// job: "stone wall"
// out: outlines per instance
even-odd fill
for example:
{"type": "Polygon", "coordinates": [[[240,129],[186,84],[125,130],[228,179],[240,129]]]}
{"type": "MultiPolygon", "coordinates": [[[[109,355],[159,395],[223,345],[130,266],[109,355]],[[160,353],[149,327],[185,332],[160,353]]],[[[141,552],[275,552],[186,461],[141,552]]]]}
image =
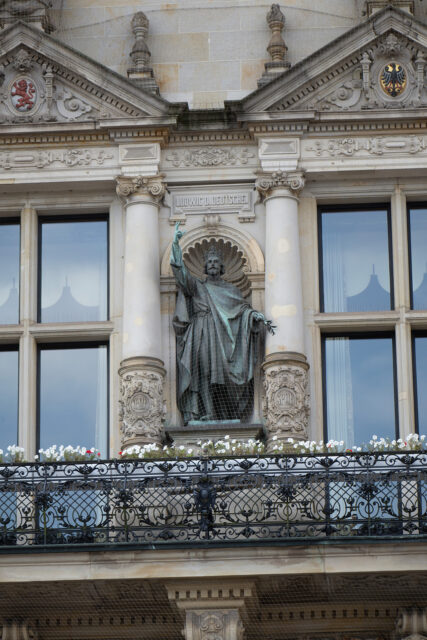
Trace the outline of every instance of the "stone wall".
{"type": "MultiPolygon", "coordinates": [[[[188,101],[193,108],[215,108],[223,106],[224,100],[239,99],[257,88],[257,80],[263,75],[264,63],[270,59],[266,50],[271,34],[266,21],[266,15],[271,5],[270,0],[178,0],[167,2],[152,0],[59,0],[52,16],[56,26],[55,37],[125,76],[129,65],[129,55],[133,42],[131,19],[136,11],[144,11],[150,21],[148,43],[152,55],[151,61],[162,96],[171,101],[188,101]]],[[[317,0],[314,8],[312,0],[283,0],[280,5],[286,19],[284,38],[287,45],[289,62],[293,65],[359,23],[362,11],[362,0],[317,0]]]]}

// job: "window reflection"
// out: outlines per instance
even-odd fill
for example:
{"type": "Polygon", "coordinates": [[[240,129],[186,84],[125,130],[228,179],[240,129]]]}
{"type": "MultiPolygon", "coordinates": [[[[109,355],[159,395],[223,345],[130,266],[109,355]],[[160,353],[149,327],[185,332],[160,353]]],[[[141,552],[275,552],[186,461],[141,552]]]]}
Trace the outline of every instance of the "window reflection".
{"type": "Polygon", "coordinates": [[[107,345],[99,345],[73,348],[41,347],[39,357],[39,431],[40,447],[45,448],[53,444],[64,445],[95,447],[99,449],[103,457],[108,454],[107,445],[108,418],[107,409],[107,345]]]}
{"type": "Polygon", "coordinates": [[[388,212],[384,209],[366,211],[340,211],[334,212],[326,211],[321,214],[322,245],[323,307],[325,312],[387,310],[391,309],[388,216],[388,212]]]}
{"type": "Polygon", "coordinates": [[[325,388],[327,435],[328,439],[343,440],[348,447],[368,443],[372,436],[396,438],[395,398],[394,393],[394,349],[392,337],[371,338],[347,337],[327,337],[324,341],[325,388]]]}
{"type": "Polygon", "coordinates": [[[427,336],[415,336],[413,341],[414,347],[413,359],[414,359],[415,378],[416,402],[416,408],[418,432],[421,435],[427,435],[427,395],[426,391],[427,387],[427,336]]]}
{"type": "Polygon", "coordinates": [[[20,247],[20,229],[19,224],[0,224],[0,324],[15,324],[19,323],[19,269],[20,247]]]}
{"type": "Polygon", "coordinates": [[[40,318],[41,322],[105,321],[108,317],[107,304],[107,220],[102,220],[78,222],[43,222],[41,226],[41,309],[40,318]]]}
{"type": "Polygon", "coordinates": [[[0,448],[6,453],[7,446],[18,443],[18,350],[14,348],[13,350],[0,350],[0,448]]]}
{"type": "Polygon", "coordinates": [[[411,253],[410,258],[411,264],[412,286],[412,309],[427,309],[427,256],[426,252],[427,240],[427,209],[423,208],[411,208],[409,212],[409,219],[410,239],[411,253]]]}

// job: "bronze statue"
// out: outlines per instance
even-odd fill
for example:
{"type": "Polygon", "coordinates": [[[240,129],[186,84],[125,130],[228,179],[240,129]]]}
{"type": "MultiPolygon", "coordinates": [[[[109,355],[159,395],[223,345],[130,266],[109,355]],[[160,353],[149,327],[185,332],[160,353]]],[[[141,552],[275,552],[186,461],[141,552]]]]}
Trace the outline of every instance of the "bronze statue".
{"type": "Polygon", "coordinates": [[[242,420],[248,417],[252,405],[253,381],[259,338],[265,328],[274,333],[272,322],[266,320],[263,314],[251,308],[237,287],[223,280],[224,267],[221,257],[215,247],[211,246],[205,257],[205,281],[191,275],[184,264],[179,241],[183,234],[177,222],[171,253],[170,263],[178,286],[178,296],[173,323],[177,339],[178,406],[183,415],[185,424],[194,421],[242,420]]]}

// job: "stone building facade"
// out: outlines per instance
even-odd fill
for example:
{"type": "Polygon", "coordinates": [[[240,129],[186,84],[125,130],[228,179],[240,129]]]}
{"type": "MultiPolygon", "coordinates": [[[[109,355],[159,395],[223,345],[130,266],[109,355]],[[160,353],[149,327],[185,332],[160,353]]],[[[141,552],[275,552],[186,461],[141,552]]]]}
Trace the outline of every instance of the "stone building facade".
{"type": "MultiPolygon", "coordinates": [[[[49,369],[51,377],[68,370],[65,386],[88,370],[75,398],[92,398],[97,411],[92,444],[113,459],[124,446],[173,440],[193,447],[199,438],[221,436],[222,430],[184,429],[176,400],[176,345],[172,325],[177,289],[168,260],[176,222],[186,233],[181,242],[184,258],[195,275],[202,275],[203,254],[210,242],[222,246],[227,278],[276,326],[276,335],[267,335],[254,382],[253,412],[247,424],[227,425],[227,432],[239,440],[262,435],[270,448],[276,441],[343,440],[349,446],[363,443],[376,421],[380,435],[404,439],[413,432],[426,433],[423,398],[423,347],[427,332],[427,303],[422,300],[424,217],[427,213],[427,8],[421,0],[332,0],[268,3],[261,0],[227,1],[78,0],[5,0],[0,3],[0,229],[19,226],[17,316],[0,324],[1,353],[15,358],[17,442],[32,457],[42,445],[69,443],[65,405],[60,405],[48,427],[49,397],[48,356],[57,353],[61,366],[49,369]],[[100,224],[105,244],[85,236],[89,249],[76,251],[82,228],[58,227],[58,237],[77,235],[68,249],[60,244],[49,254],[53,225],[100,224]],[[70,251],[71,275],[86,267],[86,275],[73,278],[61,270],[58,294],[48,294],[65,251],[70,251]],[[90,365],[79,359],[79,350],[98,354],[90,365]],[[97,365],[97,390],[91,390],[90,367],[97,365]],[[365,349],[366,355],[353,367],[354,358],[365,349]],[[94,295],[88,281],[101,283],[94,295]]],[[[1,639],[129,638],[207,640],[249,638],[413,638],[427,637],[426,524],[415,540],[399,535],[322,543],[242,544],[139,548],[116,545],[102,550],[72,548],[24,553],[4,549],[0,555],[1,639]]],[[[4,240],[5,261],[14,259],[12,240],[4,240]]],[[[5,282],[4,307],[17,288],[5,282]]]]}

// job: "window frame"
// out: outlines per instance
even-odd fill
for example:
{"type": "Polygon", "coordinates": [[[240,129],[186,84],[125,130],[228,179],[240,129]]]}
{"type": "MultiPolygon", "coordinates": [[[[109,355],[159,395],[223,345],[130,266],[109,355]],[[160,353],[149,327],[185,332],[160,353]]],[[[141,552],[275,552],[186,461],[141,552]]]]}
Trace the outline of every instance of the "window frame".
{"type": "MultiPolygon", "coordinates": [[[[110,340],[92,340],[88,341],[80,340],[79,341],[37,342],[37,362],[36,385],[36,429],[35,440],[37,453],[40,448],[40,412],[41,408],[40,397],[41,371],[41,359],[40,355],[42,350],[54,350],[65,349],[70,350],[82,348],[90,348],[94,349],[102,346],[106,346],[106,369],[107,373],[106,394],[107,428],[106,437],[107,447],[106,458],[110,457],[110,340]]],[[[88,446],[94,446],[96,443],[87,443],[88,446]]],[[[70,443],[57,443],[66,446],[70,443]]]]}
{"type": "Polygon", "coordinates": [[[72,213],[68,215],[63,213],[59,215],[38,215],[37,226],[37,323],[41,325],[52,324],[59,324],[63,325],[84,323],[85,321],[73,320],[68,323],[45,323],[41,321],[42,271],[42,225],[48,223],[87,222],[102,221],[106,222],[106,250],[107,262],[106,267],[107,285],[106,289],[107,311],[105,320],[95,320],[89,322],[104,323],[110,321],[110,279],[111,275],[110,270],[110,215],[108,212],[104,213],[96,212],[97,213],[79,214],[72,213]]]}
{"type": "Polygon", "coordinates": [[[393,244],[392,229],[391,206],[390,202],[386,203],[380,202],[381,203],[363,204],[347,204],[343,205],[335,204],[330,206],[322,204],[317,206],[317,224],[318,246],[318,269],[319,291],[319,313],[377,313],[395,311],[394,279],[393,262],[393,244]],[[386,212],[387,226],[388,259],[390,280],[390,308],[385,310],[365,311],[353,311],[349,312],[345,311],[341,312],[337,311],[325,311],[324,304],[324,284],[323,261],[323,238],[322,215],[326,213],[337,214],[341,212],[359,212],[382,209],[386,212]]]}
{"type": "Polygon", "coordinates": [[[412,365],[413,387],[414,415],[414,423],[415,433],[420,434],[419,425],[418,395],[417,373],[416,366],[416,355],[415,342],[416,338],[427,338],[427,329],[423,330],[417,330],[413,329],[411,332],[411,345],[412,365]]]}
{"type": "Polygon", "coordinates": [[[408,267],[409,285],[410,307],[410,311],[427,311],[427,309],[423,310],[414,308],[413,289],[413,280],[412,257],[411,227],[411,210],[424,209],[426,210],[426,216],[427,214],[427,199],[426,202],[419,201],[413,202],[411,201],[407,202],[406,212],[407,220],[407,236],[408,258],[408,267]]]}
{"type": "MultiPolygon", "coordinates": [[[[14,342],[8,343],[0,342],[0,353],[5,352],[17,352],[17,412],[16,435],[15,435],[17,441],[8,443],[11,445],[19,443],[19,435],[20,413],[20,352],[19,343],[14,342]]],[[[11,326],[9,325],[2,325],[5,326],[11,326]]]]}
{"type": "Polygon", "coordinates": [[[21,220],[20,216],[12,215],[13,216],[1,217],[0,215],[0,227],[10,225],[17,225],[19,229],[18,256],[18,322],[10,324],[0,323],[0,328],[15,326],[19,326],[21,322],[21,249],[22,235],[21,220]]]}
{"type": "MultiPolygon", "coordinates": [[[[400,429],[399,418],[398,395],[398,379],[397,364],[396,341],[395,331],[355,331],[354,329],[347,332],[342,331],[321,333],[321,364],[322,386],[323,439],[326,443],[329,439],[328,433],[327,412],[326,366],[326,340],[330,338],[338,338],[342,337],[352,339],[372,339],[391,338],[392,342],[393,378],[394,407],[395,423],[395,439],[399,438],[400,429]]],[[[349,447],[355,443],[346,443],[349,447]]]]}

